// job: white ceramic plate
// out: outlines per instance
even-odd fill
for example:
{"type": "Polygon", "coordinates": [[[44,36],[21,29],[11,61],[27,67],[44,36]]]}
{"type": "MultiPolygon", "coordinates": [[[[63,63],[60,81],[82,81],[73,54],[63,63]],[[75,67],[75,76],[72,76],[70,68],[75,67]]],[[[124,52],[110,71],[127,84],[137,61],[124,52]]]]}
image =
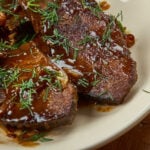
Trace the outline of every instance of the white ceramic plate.
{"type": "MultiPolygon", "coordinates": [[[[104,113],[97,112],[90,109],[86,109],[79,112],[72,126],[67,127],[63,127],[59,129],[55,130],[51,133],[50,137],[54,139],[54,141],[47,143],[42,144],[36,147],[30,148],[28,149],[41,150],[73,150],[86,149],[101,146],[111,141],[126,132],[144,118],[150,111],[150,95],[142,91],[143,89],[150,90],[150,59],[149,61],[150,55],[150,21],[149,17],[150,11],[150,0],[108,0],[111,4],[111,8],[109,11],[113,14],[117,14],[121,10],[123,10],[124,16],[124,23],[136,37],[136,44],[132,50],[133,58],[137,61],[138,71],[139,76],[138,81],[128,96],[129,101],[126,103],[116,108],[110,112],[104,113]]],[[[27,150],[27,147],[23,147],[19,145],[9,141],[5,144],[0,144],[0,149],[15,150],[27,150]]],[[[6,138],[3,134],[0,134],[0,139],[2,140],[6,138]]]]}

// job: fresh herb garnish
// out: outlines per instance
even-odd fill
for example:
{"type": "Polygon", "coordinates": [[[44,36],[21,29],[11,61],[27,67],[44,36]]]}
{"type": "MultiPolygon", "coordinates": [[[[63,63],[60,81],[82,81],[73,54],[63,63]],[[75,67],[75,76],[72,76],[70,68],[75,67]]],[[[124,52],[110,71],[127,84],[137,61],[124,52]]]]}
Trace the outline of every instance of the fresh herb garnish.
{"type": "Polygon", "coordinates": [[[59,18],[58,17],[57,13],[58,5],[56,3],[50,2],[47,3],[47,7],[45,9],[41,9],[39,4],[37,4],[35,3],[39,1],[37,0],[29,0],[27,3],[28,10],[29,9],[32,11],[41,15],[41,17],[43,29],[46,25],[48,29],[55,24],[57,24],[59,18]]]}
{"type": "Polygon", "coordinates": [[[43,142],[49,142],[54,140],[46,137],[45,138],[46,134],[44,133],[36,133],[32,135],[28,135],[28,133],[29,132],[25,131],[19,136],[19,140],[22,142],[38,142],[36,141],[43,142]]]}
{"type": "Polygon", "coordinates": [[[91,36],[87,35],[80,41],[79,40],[79,45],[84,45],[93,41],[95,38],[91,36]]]}
{"type": "Polygon", "coordinates": [[[116,22],[118,26],[122,32],[123,34],[125,31],[125,29],[121,22],[123,21],[123,12],[121,11],[117,14],[116,18],[116,22]],[[120,16],[120,21],[119,19],[120,16]]]}
{"type": "Polygon", "coordinates": [[[86,88],[87,87],[89,86],[89,82],[86,78],[82,78],[78,80],[77,84],[81,86],[86,88]]]}
{"type": "Polygon", "coordinates": [[[104,76],[95,70],[94,73],[94,79],[91,83],[91,86],[96,86],[99,82],[100,84],[101,79],[105,77],[104,76]]]}
{"type": "Polygon", "coordinates": [[[45,90],[45,91],[43,98],[44,103],[46,100],[47,100],[50,89],[50,87],[47,87],[45,90]]]}
{"type": "Polygon", "coordinates": [[[118,18],[121,17],[121,22],[123,20],[123,14],[121,10],[120,14],[119,12],[116,17],[111,15],[110,18],[109,24],[108,24],[106,29],[103,34],[101,43],[102,45],[103,46],[104,46],[107,40],[111,37],[112,29],[115,24],[116,21],[121,31],[124,32],[124,29],[121,23],[120,21],[119,23],[118,18]]]}
{"type": "Polygon", "coordinates": [[[43,36],[43,40],[48,42],[49,43],[53,45],[58,45],[63,47],[67,55],[69,55],[69,50],[71,47],[74,51],[74,59],[76,59],[78,54],[78,48],[74,48],[71,44],[68,38],[67,39],[64,35],[60,34],[58,30],[56,29],[54,29],[53,34],[52,36],[46,36],[48,35],[43,36]]]}
{"type": "Polygon", "coordinates": [[[14,11],[17,6],[16,3],[17,5],[16,0],[13,0],[12,3],[10,3],[6,8],[5,5],[6,5],[4,0],[0,0],[0,12],[2,12],[8,15],[11,15],[15,17],[15,18],[19,18],[19,15],[15,14],[13,11],[13,9],[14,11]]]}
{"type": "Polygon", "coordinates": [[[40,6],[41,5],[35,3],[39,1],[37,0],[28,0],[27,4],[27,8],[34,12],[38,12],[38,10],[40,6]]]}
{"type": "Polygon", "coordinates": [[[0,43],[0,52],[3,51],[10,50],[12,50],[17,49],[12,45],[10,45],[8,41],[3,41],[1,38],[0,43]]]}
{"type": "Polygon", "coordinates": [[[21,84],[13,85],[18,88],[19,88],[19,96],[21,107],[21,109],[27,109],[29,110],[31,114],[33,114],[31,108],[30,108],[32,105],[33,98],[33,94],[36,94],[35,85],[35,84],[32,79],[27,80],[29,81],[22,81],[22,82],[21,84]]]}
{"type": "Polygon", "coordinates": [[[59,54],[61,55],[56,55],[54,59],[53,57],[54,62],[56,62],[56,63],[61,60],[64,55],[65,54],[59,54]]]}
{"type": "Polygon", "coordinates": [[[66,37],[59,33],[60,32],[56,29],[54,29],[53,34],[52,36],[45,36],[47,35],[43,36],[44,41],[48,41],[47,42],[52,44],[53,45],[57,45],[62,46],[65,50],[66,54],[69,55],[70,42],[69,41],[66,37]]]}
{"type": "Polygon", "coordinates": [[[109,24],[108,24],[106,29],[104,33],[103,34],[101,43],[103,47],[105,45],[106,41],[110,38],[112,30],[113,24],[114,26],[115,17],[111,15],[110,17],[110,21],[109,24]]]}
{"type": "Polygon", "coordinates": [[[102,12],[102,11],[99,5],[95,2],[93,3],[86,0],[81,0],[82,5],[84,9],[89,9],[93,14],[99,18],[99,13],[102,12]]]}
{"type": "Polygon", "coordinates": [[[43,27],[44,27],[46,23],[48,28],[48,29],[55,24],[57,24],[59,17],[58,19],[57,11],[58,7],[56,3],[48,2],[47,7],[46,9],[39,9],[38,12],[42,17],[41,20],[42,18],[42,23],[43,27]]]}
{"type": "Polygon", "coordinates": [[[48,86],[49,88],[46,90],[44,98],[44,100],[48,92],[48,89],[51,90],[62,91],[62,86],[61,81],[57,78],[60,77],[61,77],[60,72],[54,70],[50,70],[46,68],[44,68],[44,70],[46,73],[46,75],[40,77],[40,80],[41,82],[46,81],[47,88],[48,86]]]}
{"type": "Polygon", "coordinates": [[[12,0],[11,4],[9,4],[10,11],[11,10],[16,10],[19,5],[18,2],[18,0],[12,0]]]}
{"type": "Polygon", "coordinates": [[[47,138],[46,139],[45,134],[39,133],[40,134],[36,134],[27,139],[27,141],[31,141],[36,142],[34,141],[46,142],[53,141],[53,139],[47,138]]]}
{"type": "Polygon", "coordinates": [[[2,68],[0,68],[0,84],[1,88],[5,89],[9,88],[7,87],[9,86],[15,81],[17,81],[20,74],[19,69],[15,68],[6,69],[2,68]]]}
{"type": "Polygon", "coordinates": [[[32,73],[32,78],[36,78],[37,75],[36,70],[37,69],[33,68],[32,73]]]}
{"type": "Polygon", "coordinates": [[[105,90],[101,92],[100,92],[98,96],[99,97],[106,95],[109,99],[113,101],[114,100],[113,96],[109,91],[105,90]]]}

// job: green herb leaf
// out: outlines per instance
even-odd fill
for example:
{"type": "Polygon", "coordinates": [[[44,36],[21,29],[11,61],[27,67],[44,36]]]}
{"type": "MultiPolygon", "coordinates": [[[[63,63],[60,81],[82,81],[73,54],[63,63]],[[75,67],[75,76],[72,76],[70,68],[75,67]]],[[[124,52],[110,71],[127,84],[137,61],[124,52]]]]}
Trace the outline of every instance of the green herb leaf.
{"type": "Polygon", "coordinates": [[[85,39],[82,39],[79,43],[79,45],[84,45],[93,41],[95,38],[91,36],[86,35],[84,38],[85,39]]]}
{"type": "Polygon", "coordinates": [[[8,50],[15,50],[16,49],[13,45],[9,45],[9,42],[5,41],[4,42],[1,38],[0,43],[0,52],[8,50]]]}
{"type": "Polygon", "coordinates": [[[4,68],[0,68],[0,86],[5,89],[9,88],[7,87],[9,86],[15,81],[17,81],[20,74],[20,73],[19,69],[15,68],[6,69],[4,68]]]}
{"type": "Polygon", "coordinates": [[[103,47],[107,41],[111,36],[112,29],[115,24],[116,23],[117,23],[121,31],[124,32],[124,28],[121,23],[118,19],[120,16],[121,18],[121,22],[123,19],[123,14],[121,10],[120,14],[119,12],[116,17],[111,15],[110,18],[109,24],[108,24],[106,29],[102,37],[102,43],[101,41],[103,47]]]}
{"type": "Polygon", "coordinates": [[[112,28],[115,22],[113,21],[115,21],[115,17],[111,15],[110,17],[110,21],[109,24],[108,24],[106,29],[102,37],[102,41],[101,42],[103,47],[105,45],[106,41],[110,38],[112,30],[112,28]]]}
{"type": "Polygon", "coordinates": [[[69,51],[71,47],[74,51],[74,53],[73,58],[76,59],[77,58],[79,49],[78,48],[74,48],[71,44],[69,40],[70,39],[67,39],[64,35],[60,34],[58,30],[56,29],[53,30],[53,35],[51,36],[45,36],[47,35],[43,36],[43,40],[46,41],[52,45],[58,45],[63,47],[67,55],[69,55],[69,51]]]}
{"type": "Polygon", "coordinates": [[[19,97],[21,105],[21,109],[28,109],[30,112],[32,116],[33,114],[30,107],[31,107],[33,99],[33,94],[36,94],[35,85],[35,84],[32,79],[27,80],[29,81],[23,81],[21,82],[23,83],[14,85],[14,87],[18,87],[19,89],[19,97]]]}
{"type": "Polygon", "coordinates": [[[32,11],[41,15],[43,29],[44,28],[47,26],[48,29],[55,24],[57,24],[59,18],[58,17],[57,13],[58,5],[56,3],[50,2],[47,3],[47,7],[45,9],[41,9],[39,4],[37,4],[38,0],[29,0],[27,3],[28,10],[29,9],[32,11]]]}
{"type": "Polygon", "coordinates": [[[21,140],[29,142],[27,141],[38,142],[36,141],[45,142],[53,141],[53,139],[51,139],[44,136],[47,134],[43,133],[38,133],[28,137],[25,137],[23,136],[27,134],[26,130],[20,137],[21,140]]]}
{"type": "Polygon", "coordinates": [[[81,0],[82,5],[84,8],[85,9],[89,9],[93,14],[99,18],[99,13],[103,11],[102,10],[96,2],[94,3],[91,2],[86,0],[81,0]]]}
{"type": "Polygon", "coordinates": [[[88,79],[82,78],[78,80],[77,84],[86,88],[87,87],[89,86],[89,81],[87,80],[88,79]]]}

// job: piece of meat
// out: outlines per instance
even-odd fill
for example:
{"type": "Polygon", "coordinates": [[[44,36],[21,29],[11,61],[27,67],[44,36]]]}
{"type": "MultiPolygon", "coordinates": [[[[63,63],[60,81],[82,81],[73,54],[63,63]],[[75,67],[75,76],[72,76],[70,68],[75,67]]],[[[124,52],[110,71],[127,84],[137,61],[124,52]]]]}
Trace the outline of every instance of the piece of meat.
{"type": "MultiPolygon", "coordinates": [[[[137,79],[136,65],[135,61],[131,58],[129,49],[134,43],[134,36],[130,34],[126,34],[117,17],[105,14],[104,12],[99,12],[97,13],[95,8],[98,5],[92,0],[87,1],[73,0],[68,1],[66,0],[61,0],[56,2],[51,0],[47,1],[50,3],[54,3],[58,6],[57,11],[58,18],[59,18],[57,23],[54,22],[50,27],[48,26],[50,21],[49,19],[43,26],[43,20],[44,16],[39,13],[32,10],[28,8],[26,0],[19,0],[20,4],[25,11],[27,15],[30,18],[36,33],[40,35],[34,40],[40,48],[44,49],[44,53],[48,53],[52,58],[53,62],[60,66],[68,75],[70,79],[73,83],[77,85],[79,93],[88,97],[95,100],[100,103],[114,104],[118,104],[122,103],[125,97],[135,83],[137,79]],[[64,44],[68,42],[69,52],[66,52],[66,48],[64,44]],[[73,57],[78,53],[77,58],[73,57]],[[57,38],[59,34],[62,38],[57,38]],[[58,39],[60,40],[60,43],[57,42],[58,39]],[[47,39],[44,42],[43,39],[47,39]],[[83,4],[84,1],[86,5],[83,4]],[[57,31],[57,34],[54,33],[57,31]],[[54,44],[55,42],[58,44],[54,44]],[[62,42],[63,44],[59,44],[62,42]],[[59,60],[57,59],[59,56],[59,60]]],[[[38,9],[46,10],[47,6],[44,0],[37,3],[39,5],[38,9]]]]}
{"type": "Polygon", "coordinates": [[[18,50],[11,50],[7,51],[7,58],[0,59],[0,71],[2,76],[2,72],[5,73],[5,77],[1,76],[0,79],[0,122],[7,125],[14,126],[20,128],[31,128],[38,129],[42,128],[46,129],[50,129],[58,126],[72,123],[76,113],[77,109],[77,94],[76,87],[70,83],[67,76],[64,71],[55,65],[51,62],[49,57],[44,56],[39,50],[34,42],[30,42],[21,46],[18,50]]]}

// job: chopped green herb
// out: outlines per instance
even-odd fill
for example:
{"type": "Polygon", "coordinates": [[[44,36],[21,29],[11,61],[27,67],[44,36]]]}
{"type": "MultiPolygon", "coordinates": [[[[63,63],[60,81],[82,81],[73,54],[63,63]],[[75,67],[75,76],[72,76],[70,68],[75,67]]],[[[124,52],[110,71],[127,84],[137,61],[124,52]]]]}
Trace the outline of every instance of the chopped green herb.
{"type": "Polygon", "coordinates": [[[76,60],[78,56],[79,50],[78,48],[73,48],[74,50],[73,59],[76,60]]]}
{"type": "Polygon", "coordinates": [[[106,94],[107,94],[108,99],[112,100],[113,101],[114,100],[113,96],[109,91],[105,90],[103,91],[97,96],[100,97],[106,94]]]}
{"type": "Polygon", "coordinates": [[[57,62],[61,60],[64,55],[65,54],[60,54],[62,55],[56,55],[55,58],[53,58],[55,62],[57,62]]]}
{"type": "Polygon", "coordinates": [[[84,45],[93,41],[95,38],[91,36],[86,35],[84,38],[85,39],[82,39],[79,43],[79,45],[84,45]]]}
{"type": "Polygon", "coordinates": [[[99,82],[100,84],[100,80],[96,79],[98,80],[95,80],[92,82],[91,83],[92,86],[96,86],[99,82]]]}
{"type": "Polygon", "coordinates": [[[17,49],[13,46],[8,44],[10,43],[6,41],[3,41],[1,38],[0,43],[0,52],[3,51],[10,50],[12,50],[17,49]]]}
{"type": "Polygon", "coordinates": [[[91,81],[91,85],[94,86],[96,86],[99,82],[100,84],[101,79],[105,77],[104,76],[95,70],[94,75],[94,79],[92,83],[91,81]]]}
{"type": "Polygon", "coordinates": [[[77,84],[86,88],[87,87],[89,86],[89,83],[87,79],[83,78],[80,78],[82,79],[79,79],[77,84]]]}
{"type": "Polygon", "coordinates": [[[105,90],[101,92],[97,95],[100,97],[103,95],[105,95],[107,92],[107,90],[105,90]]]}
{"type": "Polygon", "coordinates": [[[61,46],[65,49],[67,56],[69,54],[69,50],[70,44],[69,40],[62,35],[61,35],[57,29],[54,29],[53,34],[52,36],[43,36],[43,39],[48,42],[49,42],[53,45],[56,45],[57,44],[61,46]]]}
{"type": "Polygon", "coordinates": [[[40,80],[41,82],[46,81],[46,83],[50,90],[54,90],[61,91],[62,89],[62,85],[60,80],[58,79],[57,78],[61,76],[59,72],[57,71],[51,70],[44,68],[44,70],[47,74],[43,76],[40,77],[40,80]]]}
{"type": "Polygon", "coordinates": [[[27,8],[34,12],[38,12],[38,8],[40,7],[40,5],[35,3],[39,0],[28,0],[27,4],[27,8]]]}
{"type": "Polygon", "coordinates": [[[32,104],[33,98],[33,94],[36,94],[35,85],[35,84],[32,79],[27,80],[29,81],[22,81],[22,83],[20,84],[14,85],[14,86],[19,88],[19,97],[21,105],[21,109],[27,109],[29,110],[31,114],[33,114],[31,109],[30,107],[32,104]]]}
{"type": "Polygon", "coordinates": [[[13,11],[13,9],[14,11],[17,6],[16,3],[17,5],[16,0],[13,0],[12,3],[10,3],[6,8],[5,5],[6,5],[4,0],[0,0],[0,12],[2,12],[8,15],[11,15],[15,17],[15,18],[19,18],[19,15],[15,14],[13,11]]]}
{"type": "Polygon", "coordinates": [[[109,24],[108,24],[106,29],[102,37],[102,41],[101,44],[102,42],[102,46],[104,46],[107,40],[110,38],[112,30],[113,24],[114,26],[115,17],[111,15],[110,17],[110,21],[109,24]]]}
{"type": "Polygon", "coordinates": [[[123,26],[121,22],[123,21],[123,12],[121,11],[117,14],[116,19],[116,21],[118,26],[123,33],[125,32],[125,28],[123,26]],[[120,16],[120,21],[119,19],[120,16]]]}
{"type": "Polygon", "coordinates": [[[78,54],[78,49],[73,47],[70,42],[69,39],[67,39],[64,35],[60,34],[58,30],[56,29],[54,29],[53,34],[52,36],[43,36],[44,41],[48,41],[47,42],[52,44],[53,45],[58,45],[63,47],[67,55],[69,55],[69,50],[71,47],[74,51],[74,59],[76,59],[78,54]]]}
{"type": "Polygon", "coordinates": [[[121,23],[118,19],[120,16],[121,18],[121,22],[123,19],[123,14],[121,10],[120,14],[119,12],[116,17],[111,15],[110,18],[109,24],[108,24],[106,29],[102,37],[102,43],[101,41],[102,45],[103,46],[104,46],[106,42],[111,36],[112,29],[115,23],[115,21],[118,25],[121,31],[124,32],[124,28],[121,23]]]}
{"type": "Polygon", "coordinates": [[[47,7],[46,9],[39,9],[38,12],[42,17],[42,22],[44,27],[47,22],[48,25],[48,29],[55,24],[57,24],[59,17],[58,19],[57,11],[58,7],[56,3],[48,2],[47,7]]]}
{"type": "Polygon", "coordinates": [[[9,5],[10,10],[16,10],[19,5],[18,2],[18,0],[12,0],[12,3],[10,4],[9,5]]]}
{"type": "Polygon", "coordinates": [[[36,70],[37,69],[33,68],[32,73],[32,78],[35,78],[37,75],[36,70]]]}
{"type": "Polygon", "coordinates": [[[102,11],[99,5],[95,2],[93,6],[93,3],[86,0],[81,0],[82,5],[84,8],[84,9],[88,8],[87,9],[91,10],[92,13],[99,18],[99,13],[102,12],[102,11]]]}
{"type": "Polygon", "coordinates": [[[47,24],[48,29],[52,26],[57,23],[59,18],[58,17],[57,13],[58,5],[56,3],[50,2],[47,3],[47,7],[45,9],[41,9],[39,4],[37,4],[35,3],[39,1],[37,0],[29,0],[27,3],[28,10],[29,9],[32,11],[41,15],[43,29],[47,24]]]}
{"type": "Polygon", "coordinates": [[[9,86],[15,81],[17,81],[20,74],[20,73],[19,69],[15,68],[6,69],[2,68],[0,68],[0,86],[5,89],[9,88],[7,87],[9,86]]]}
{"type": "Polygon", "coordinates": [[[20,138],[21,141],[31,142],[29,141],[34,142],[38,142],[36,141],[45,142],[49,142],[54,140],[46,137],[45,138],[46,134],[44,133],[39,133],[32,135],[28,137],[27,131],[25,131],[25,132],[21,134],[19,138],[20,138]]]}
{"type": "Polygon", "coordinates": [[[62,91],[62,86],[61,81],[57,79],[58,80],[54,80],[56,81],[54,82],[52,87],[55,89],[60,90],[58,91],[62,91]]]}
{"type": "Polygon", "coordinates": [[[47,100],[50,89],[50,87],[48,87],[45,89],[45,93],[43,97],[43,101],[45,102],[47,100]]]}

